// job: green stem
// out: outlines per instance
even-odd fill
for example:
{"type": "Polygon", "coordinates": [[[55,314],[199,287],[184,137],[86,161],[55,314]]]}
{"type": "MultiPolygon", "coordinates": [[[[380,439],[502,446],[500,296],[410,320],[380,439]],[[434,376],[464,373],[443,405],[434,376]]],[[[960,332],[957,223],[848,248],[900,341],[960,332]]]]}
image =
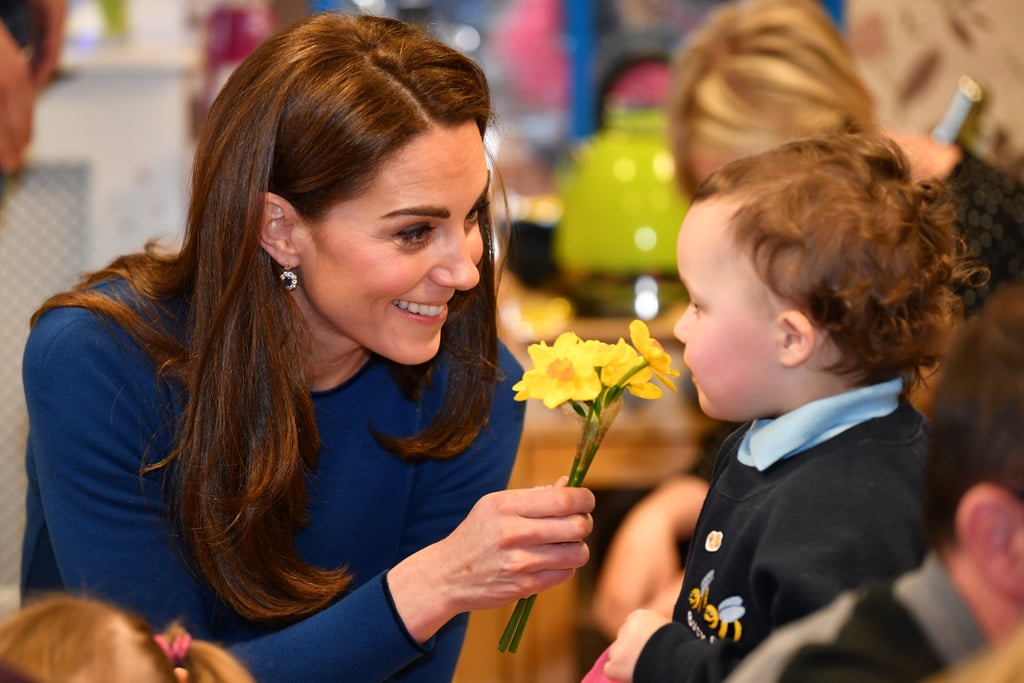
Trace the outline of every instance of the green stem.
{"type": "Polygon", "coordinates": [[[581,446],[577,451],[569,477],[568,486],[573,487],[581,486],[598,448],[597,435],[600,429],[600,416],[597,401],[587,416],[580,442],[581,446]]]}
{"type": "Polygon", "coordinates": [[[645,359],[644,359],[617,381],[613,388],[617,390],[617,394],[620,394],[627,384],[630,379],[637,373],[649,365],[649,362],[645,359]]]}
{"type": "Polygon", "coordinates": [[[524,607],[514,636],[509,647],[509,652],[514,653],[517,651],[520,641],[525,631],[525,627],[536,599],[537,595],[535,594],[525,599],[524,607]]]}
{"type": "Polygon", "coordinates": [[[574,471],[574,476],[570,476],[568,486],[582,486],[586,476],[597,452],[599,444],[595,443],[589,445],[587,451],[582,459],[580,467],[574,471]]]}
{"type": "Polygon", "coordinates": [[[507,623],[499,642],[499,651],[504,652],[508,649],[515,633],[520,629],[520,625],[523,613],[526,609],[526,604],[528,600],[525,598],[520,598],[517,602],[514,610],[507,623]]]}
{"type": "MultiPolygon", "coordinates": [[[[614,391],[607,396],[602,388],[602,393],[594,400],[588,404],[586,412],[576,401],[571,402],[573,409],[585,419],[584,430],[570,472],[568,486],[573,487],[581,486],[599,447],[598,436],[601,424],[601,410],[607,397],[615,398],[614,391]]],[[[499,652],[516,653],[537,596],[535,594],[525,598],[520,598],[506,625],[498,645],[499,652]]],[[[643,367],[640,366],[626,376],[625,381],[643,367]]]]}

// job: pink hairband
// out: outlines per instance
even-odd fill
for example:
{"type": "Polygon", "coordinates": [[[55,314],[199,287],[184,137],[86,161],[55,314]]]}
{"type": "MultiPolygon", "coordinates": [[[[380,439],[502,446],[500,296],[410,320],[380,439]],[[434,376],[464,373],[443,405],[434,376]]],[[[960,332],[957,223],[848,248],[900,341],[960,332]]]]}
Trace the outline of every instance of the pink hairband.
{"type": "Polygon", "coordinates": [[[158,634],[154,635],[154,639],[163,651],[173,667],[186,667],[185,661],[192,638],[189,634],[185,633],[174,637],[170,644],[163,635],[158,634]]]}

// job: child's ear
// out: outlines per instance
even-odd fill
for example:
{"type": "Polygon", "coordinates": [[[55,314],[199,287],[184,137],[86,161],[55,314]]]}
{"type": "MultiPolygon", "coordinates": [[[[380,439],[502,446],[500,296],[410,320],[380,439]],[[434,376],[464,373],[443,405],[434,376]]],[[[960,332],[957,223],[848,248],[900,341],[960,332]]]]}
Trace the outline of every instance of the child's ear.
{"type": "Polygon", "coordinates": [[[788,309],[781,312],[777,318],[779,329],[779,358],[784,367],[796,367],[806,362],[813,354],[815,347],[817,331],[808,317],[800,311],[793,309],[788,309]]]}
{"type": "Polygon", "coordinates": [[[291,204],[286,199],[268,191],[264,196],[264,211],[260,231],[260,242],[263,249],[279,264],[285,267],[291,267],[300,266],[298,252],[293,237],[296,230],[301,224],[297,213],[291,204]]]}

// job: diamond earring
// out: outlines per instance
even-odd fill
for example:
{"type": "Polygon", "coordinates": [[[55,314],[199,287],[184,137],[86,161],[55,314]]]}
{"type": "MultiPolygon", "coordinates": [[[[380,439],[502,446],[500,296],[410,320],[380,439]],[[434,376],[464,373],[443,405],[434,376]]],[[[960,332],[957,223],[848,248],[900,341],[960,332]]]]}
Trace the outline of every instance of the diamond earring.
{"type": "Polygon", "coordinates": [[[292,266],[285,266],[279,277],[286,290],[291,291],[297,288],[299,278],[298,277],[297,273],[292,270],[292,266]]]}

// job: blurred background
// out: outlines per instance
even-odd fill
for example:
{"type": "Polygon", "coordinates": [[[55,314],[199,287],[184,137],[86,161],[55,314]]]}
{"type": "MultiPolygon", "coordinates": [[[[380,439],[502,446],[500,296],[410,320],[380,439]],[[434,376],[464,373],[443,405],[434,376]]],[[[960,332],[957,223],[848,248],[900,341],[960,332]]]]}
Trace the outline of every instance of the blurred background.
{"type": "MultiPolygon", "coordinates": [[[[511,236],[502,288],[501,321],[507,341],[520,347],[573,327],[581,336],[618,338],[632,317],[647,319],[655,337],[667,343],[686,296],[675,275],[675,234],[687,207],[674,182],[662,111],[671,55],[717,0],[372,0],[343,2],[284,0],[69,0],[60,72],[39,98],[29,162],[8,181],[0,202],[0,266],[8,290],[0,324],[0,615],[16,608],[24,478],[22,463],[26,427],[19,366],[30,314],[47,295],[72,283],[78,274],[157,237],[174,242],[184,223],[193,140],[212,98],[235,66],[273,30],[310,12],[337,10],[389,15],[415,22],[480,62],[492,82],[498,117],[489,146],[511,214],[501,227],[511,236]]],[[[1024,177],[1024,47],[1017,36],[1024,25],[1024,5],[1017,0],[822,0],[852,45],[885,125],[928,132],[939,122],[962,75],[971,74],[986,94],[969,144],[977,156],[1024,177]]],[[[587,596],[592,576],[582,571],[576,580],[541,598],[518,655],[498,655],[495,642],[509,612],[474,614],[459,681],[576,681],[604,645],[588,623],[587,596]]],[[[588,482],[601,492],[592,565],[599,566],[602,546],[631,502],[664,477],[688,466],[697,456],[706,426],[682,392],[678,400],[629,406],[610,435],[588,482]]],[[[575,440],[574,423],[531,407],[514,484],[547,483],[567,470],[575,440]]]]}

